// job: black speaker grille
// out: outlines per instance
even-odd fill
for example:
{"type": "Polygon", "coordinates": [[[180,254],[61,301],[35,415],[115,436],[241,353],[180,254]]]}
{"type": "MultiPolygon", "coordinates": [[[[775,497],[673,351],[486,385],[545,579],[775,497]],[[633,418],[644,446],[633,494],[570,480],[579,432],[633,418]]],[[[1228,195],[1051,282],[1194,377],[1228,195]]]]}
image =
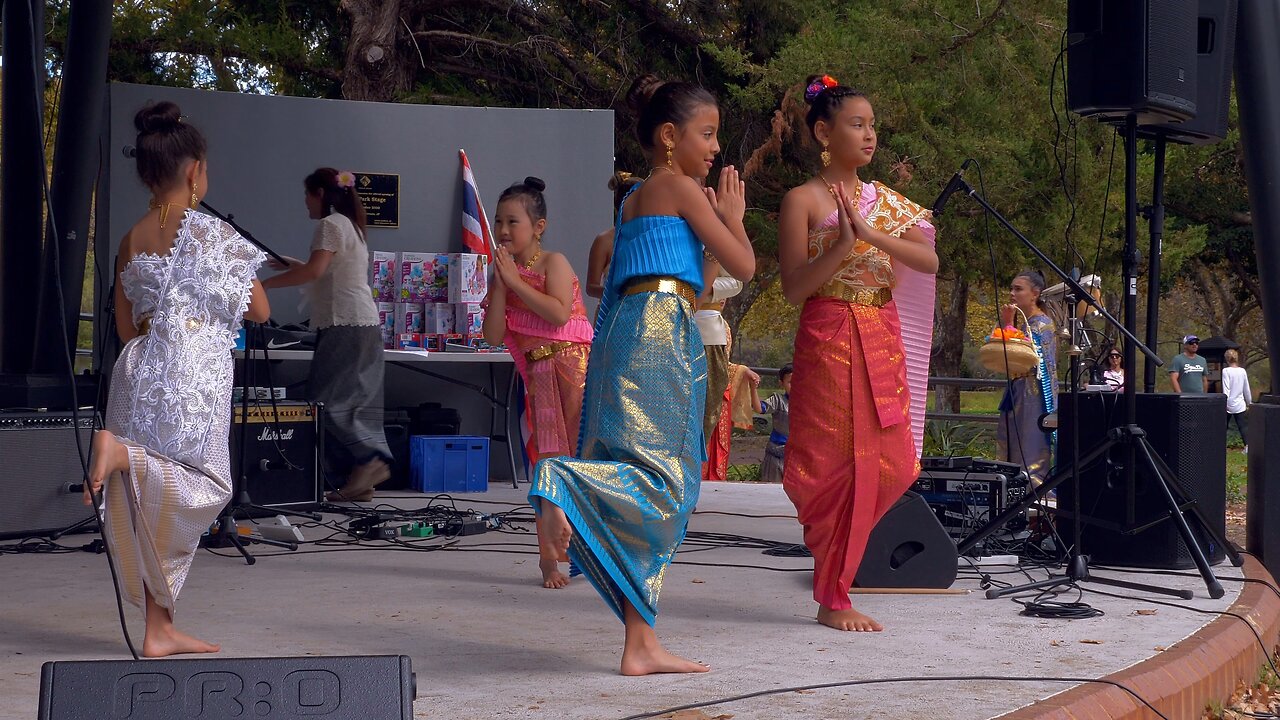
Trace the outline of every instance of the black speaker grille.
{"type": "Polygon", "coordinates": [[[1146,89],[1149,97],[1181,98],[1194,101],[1197,84],[1197,67],[1195,51],[1197,40],[1197,2],[1185,0],[1149,0],[1147,15],[1148,28],[1146,55],[1146,89]]]}

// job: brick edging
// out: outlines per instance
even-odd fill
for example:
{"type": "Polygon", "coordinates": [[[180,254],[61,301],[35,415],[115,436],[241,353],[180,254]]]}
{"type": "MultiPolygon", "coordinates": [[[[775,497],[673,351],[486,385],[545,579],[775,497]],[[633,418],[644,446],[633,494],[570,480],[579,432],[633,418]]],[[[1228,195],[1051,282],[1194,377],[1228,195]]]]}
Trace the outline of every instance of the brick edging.
{"type": "MultiPolygon", "coordinates": [[[[1223,701],[1230,697],[1240,681],[1254,682],[1265,659],[1254,633],[1237,618],[1224,615],[1215,619],[1194,634],[1152,657],[1106,677],[1131,689],[1171,720],[1200,720],[1209,701],[1223,701]]],[[[1121,688],[1086,682],[1059,694],[1000,716],[996,720],[1148,720],[1157,716],[1121,688]]],[[[1280,599],[1269,587],[1248,581],[1229,610],[1248,619],[1261,636],[1269,649],[1274,647],[1280,634],[1280,599]]],[[[1245,556],[1244,577],[1276,583],[1267,571],[1253,556],[1245,556]]]]}

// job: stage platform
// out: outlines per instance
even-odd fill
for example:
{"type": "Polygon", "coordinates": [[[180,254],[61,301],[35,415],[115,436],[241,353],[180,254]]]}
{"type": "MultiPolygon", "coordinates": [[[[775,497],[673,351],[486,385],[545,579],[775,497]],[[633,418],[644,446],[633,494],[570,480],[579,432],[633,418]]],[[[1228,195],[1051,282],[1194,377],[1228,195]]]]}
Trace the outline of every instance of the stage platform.
{"type": "MultiPolygon", "coordinates": [[[[708,674],[630,678],[617,675],[622,627],[583,578],[558,591],[540,588],[533,534],[488,533],[461,538],[451,549],[432,552],[397,550],[384,543],[365,543],[352,550],[307,546],[295,554],[256,545],[257,565],[200,551],[178,605],[178,626],[223,646],[222,656],[403,654],[411,656],[419,685],[414,717],[459,720],[505,718],[582,718],[619,720],[669,708],[772,689],[855,680],[917,678],[902,682],[785,692],[704,707],[674,717],[755,719],[802,718],[1081,718],[1156,717],[1118,689],[1097,685],[1026,678],[1122,678],[1171,718],[1198,718],[1206,702],[1226,699],[1237,677],[1254,681],[1263,656],[1248,627],[1234,618],[1086,592],[1082,600],[1106,612],[1101,618],[1067,621],[1023,617],[1011,600],[986,600],[974,579],[961,579],[957,595],[856,595],[853,603],[886,624],[878,634],[840,633],[814,623],[808,559],[770,557],[753,548],[683,549],[666,577],[657,631],[670,650],[711,665],[708,674]],[[943,681],[936,678],[979,675],[1015,678],[943,681]]],[[[0,555],[0,720],[27,720],[36,714],[41,663],[49,660],[126,658],[104,556],[80,553],[0,555]]],[[[798,543],[802,534],[780,485],[707,483],[690,529],[798,543]]],[[[1190,607],[1213,611],[1232,609],[1250,619],[1269,649],[1276,641],[1280,602],[1266,586],[1226,580],[1227,597],[1210,600],[1200,578],[1099,571],[1095,574],[1193,589],[1190,607]]],[[[525,492],[494,481],[488,493],[455,496],[458,507],[497,513],[523,502],[525,492]]],[[[405,508],[425,505],[425,496],[384,492],[379,500],[405,508]]],[[[125,607],[140,648],[141,613],[125,607]]],[[[1242,578],[1242,570],[1223,564],[1216,568],[1222,578],[1242,578]]],[[[1244,572],[1271,581],[1263,569],[1252,563],[1244,572]]],[[[62,542],[77,547],[93,537],[79,534],[62,542]]]]}

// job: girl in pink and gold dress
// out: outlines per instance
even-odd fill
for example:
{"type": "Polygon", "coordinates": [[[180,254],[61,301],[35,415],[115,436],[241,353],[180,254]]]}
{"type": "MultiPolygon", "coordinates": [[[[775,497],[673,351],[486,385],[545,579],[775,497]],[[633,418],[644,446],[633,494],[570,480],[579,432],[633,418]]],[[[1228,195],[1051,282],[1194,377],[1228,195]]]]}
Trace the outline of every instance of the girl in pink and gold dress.
{"type": "MultiPolygon", "coordinates": [[[[576,455],[588,358],[593,331],[585,310],[578,279],[566,258],[560,253],[543,251],[540,240],[547,224],[543,180],[531,177],[506,189],[499,198],[493,228],[498,245],[494,254],[495,278],[489,292],[483,330],[486,341],[494,345],[505,342],[527,387],[527,399],[531,412],[537,459],[576,455]]],[[[560,571],[560,551],[547,543],[539,521],[539,555],[544,587],[558,589],[568,584],[568,576],[560,571]]]]}
{"type": "Polygon", "coordinates": [[[921,427],[933,299],[933,276],[938,266],[929,212],[881,183],[863,183],[858,172],[871,162],[877,145],[873,107],[864,94],[822,75],[806,81],[805,98],[811,107],[806,120],[813,137],[822,147],[823,168],[811,179],[788,193],[782,202],[779,225],[781,280],[786,300],[803,306],[795,344],[790,423],[782,485],[795,505],[815,564],[814,597],[819,604],[817,621],[840,630],[881,631],[881,623],[853,609],[848,594],[873,527],[919,474],[917,431],[921,427]]]}

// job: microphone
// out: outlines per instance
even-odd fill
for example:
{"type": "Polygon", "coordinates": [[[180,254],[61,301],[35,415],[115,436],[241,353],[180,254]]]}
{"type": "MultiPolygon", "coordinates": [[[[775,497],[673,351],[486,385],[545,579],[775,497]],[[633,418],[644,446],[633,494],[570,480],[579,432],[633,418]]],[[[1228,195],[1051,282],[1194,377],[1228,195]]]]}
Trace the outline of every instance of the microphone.
{"type": "Polygon", "coordinates": [[[137,154],[136,148],[131,145],[124,145],[121,150],[124,157],[131,159],[135,158],[137,154]]]}
{"type": "Polygon", "coordinates": [[[958,171],[952,177],[942,191],[933,204],[932,209],[932,213],[936,218],[941,215],[948,200],[953,193],[961,189],[965,170],[975,161],[971,158],[965,160],[958,171]]]}

